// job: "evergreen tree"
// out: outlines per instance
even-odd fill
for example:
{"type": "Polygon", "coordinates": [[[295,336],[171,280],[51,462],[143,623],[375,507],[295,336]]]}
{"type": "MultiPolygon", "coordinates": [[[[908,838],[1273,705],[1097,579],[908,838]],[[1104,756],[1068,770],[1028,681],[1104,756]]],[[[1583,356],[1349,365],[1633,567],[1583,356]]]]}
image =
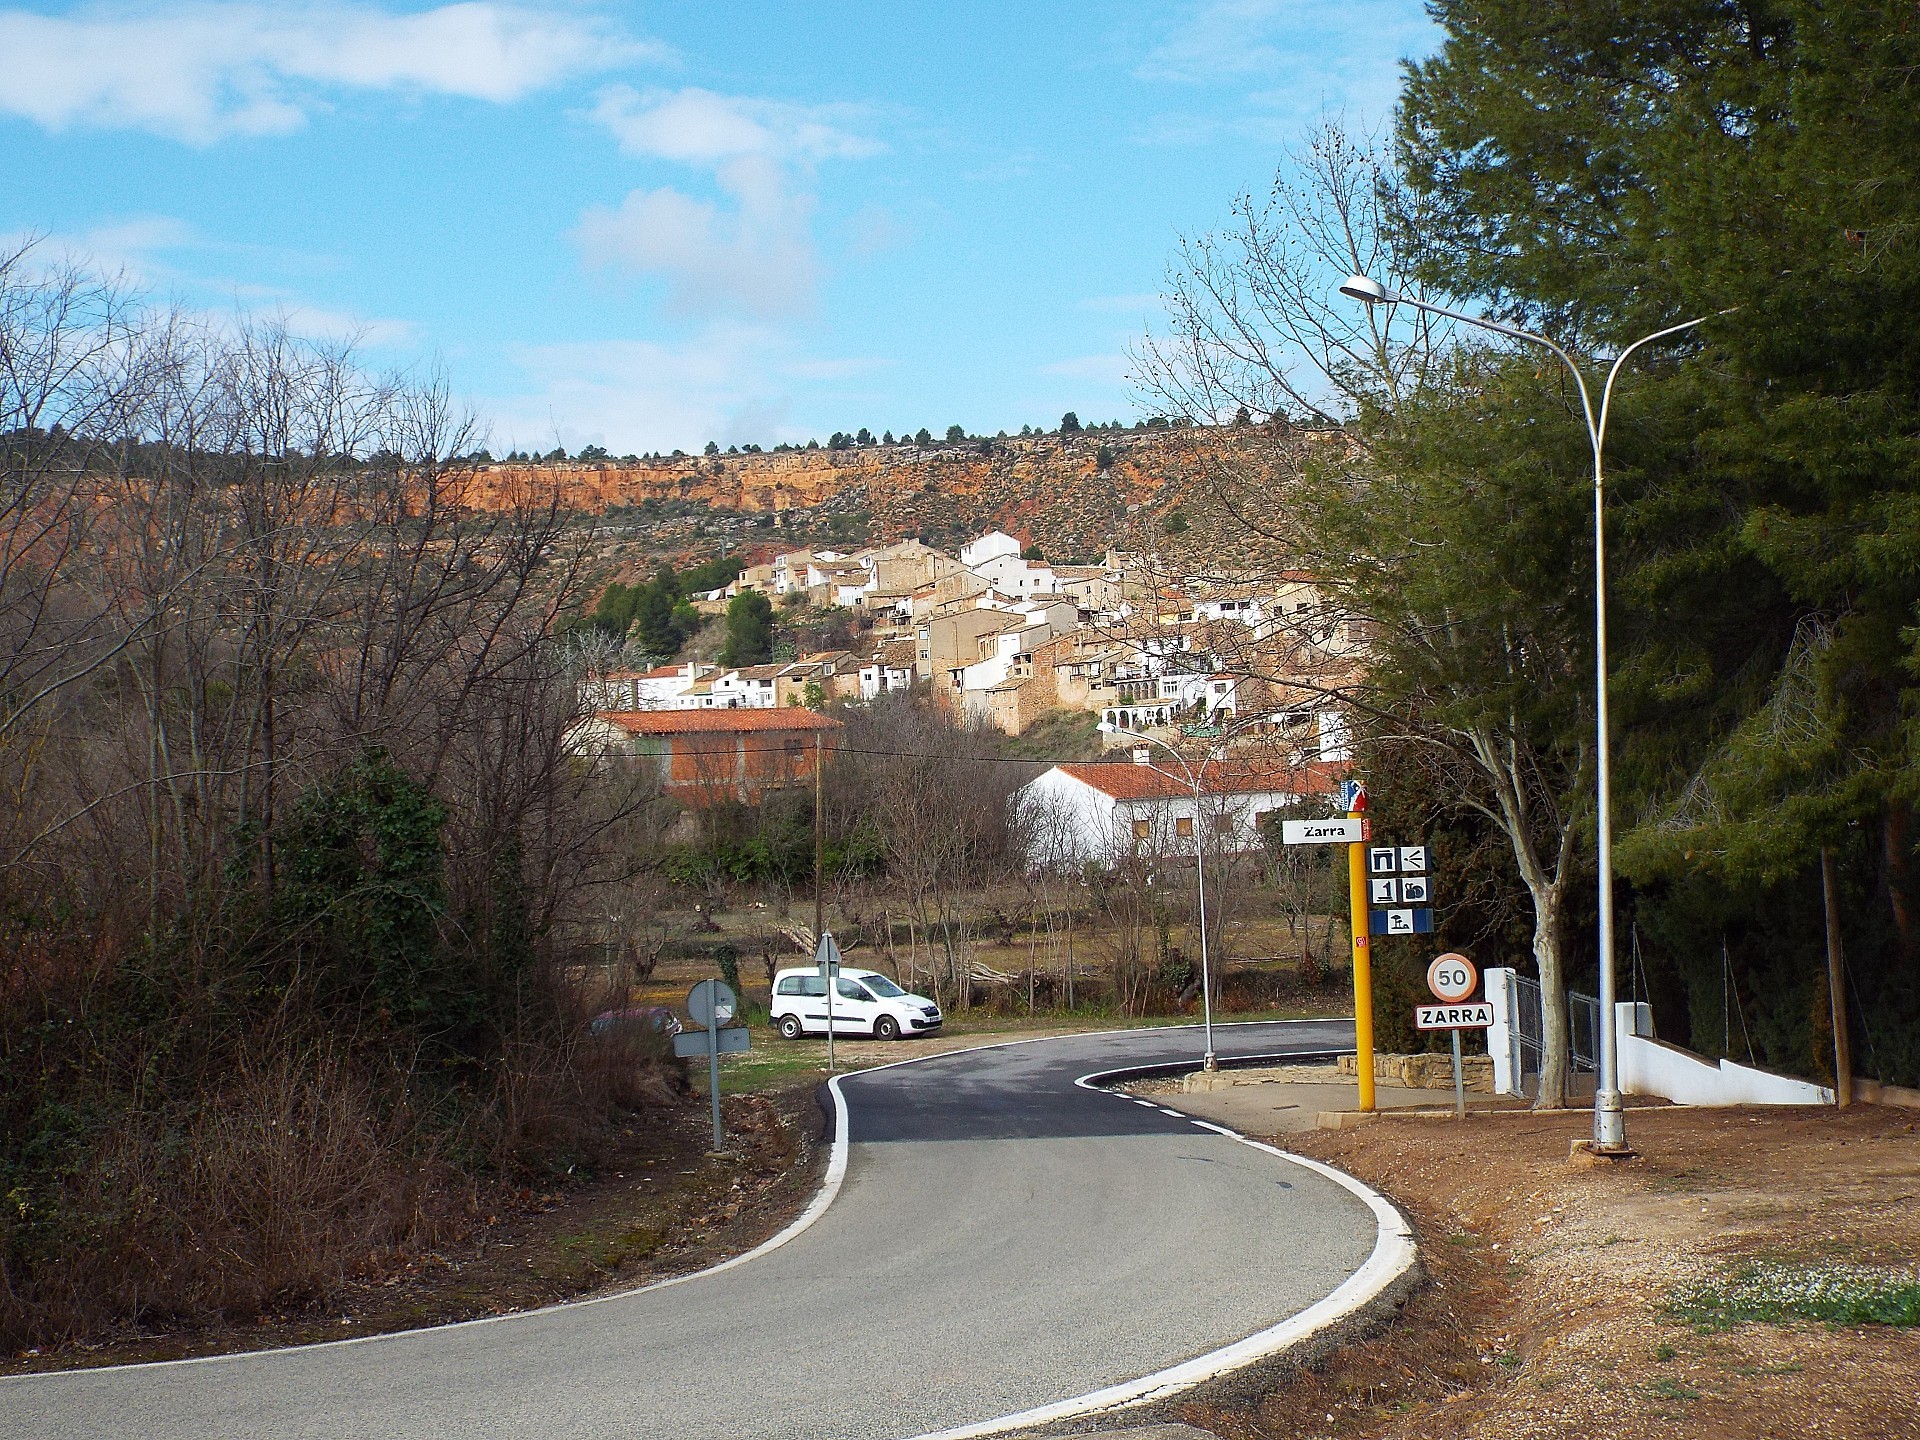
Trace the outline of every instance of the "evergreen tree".
{"type": "Polygon", "coordinates": [[[1059,428],[1059,432],[1063,437],[1076,435],[1081,432],[1082,427],[1076,413],[1068,410],[1062,417],[1059,428]]]}
{"type": "Polygon", "coordinates": [[[726,615],[726,636],[720,659],[722,666],[737,667],[763,663],[771,657],[773,640],[773,620],[772,605],[765,595],[757,591],[741,591],[729,603],[726,615]]]}

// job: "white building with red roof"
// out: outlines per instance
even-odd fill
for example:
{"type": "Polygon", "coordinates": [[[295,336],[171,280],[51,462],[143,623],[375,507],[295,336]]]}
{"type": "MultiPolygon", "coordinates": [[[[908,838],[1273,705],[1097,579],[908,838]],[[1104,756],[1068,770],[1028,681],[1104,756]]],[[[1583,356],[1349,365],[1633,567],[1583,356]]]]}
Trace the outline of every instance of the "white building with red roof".
{"type": "Polygon", "coordinates": [[[1014,799],[1027,839],[1029,865],[1035,869],[1079,869],[1090,861],[1108,868],[1128,857],[1191,857],[1203,838],[1209,854],[1242,853],[1262,846],[1261,817],[1271,811],[1293,811],[1304,803],[1320,802],[1335,792],[1348,767],[1320,762],[1281,766],[1259,758],[1225,757],[1197,766],[1199,790],[1169,757],[1144,764],[1136,760],[1059,763],[1021,788],[1014,799]]]}

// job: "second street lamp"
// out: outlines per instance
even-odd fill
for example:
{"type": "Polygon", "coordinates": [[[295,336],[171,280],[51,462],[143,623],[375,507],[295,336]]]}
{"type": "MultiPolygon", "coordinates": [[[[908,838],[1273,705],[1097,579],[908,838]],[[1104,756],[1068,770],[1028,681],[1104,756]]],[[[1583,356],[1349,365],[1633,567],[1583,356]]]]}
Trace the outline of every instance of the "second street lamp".
{"type": "Polygon", "coordinates": [[[1192,790],[1194,802],[1194,833],[1204,1031],[1203,1070],[1212,1073],[1217,1067],[1213,1038],[1209,942],[1208,938],[1204,854],[1207,827],[1202,823],[1202,799],[1206,766],[1219,759],[1227,741],[1242,731],[1275,718],[1263,715],[1251,718],[1227,729],[1216,738],[1197,768],[1174,746],[1155,737],[1127,729],[1114,722],[1104,721],[1097,727],[1101,732],[1124,737],[1138,744],[1160,746],[1180,765],[1183,775],[1178,777],[1147,762],[1144,766],[1171,780],[1183,779],[1192,790]]]}
{"type": "Polygon", "coordinates": [[[1459,312],[1406,296],[1369,277],[1355,274],[1339,287],[1341,294],[1370,306],[1402,304],[1550,349],[1566,366],[1578,387],[1592,453],[1595,579],[1597,825],[1599,992],[1599,1068],[1595,1099],[1594,1140],[1597,1150],[1619,1153],[1627,1149],[1622,1102],[1619,1089],[1616,1014],[1617,983],[1613,936],[1612,857],[1604,511],[1604,444],[1613,386],[1627,358],[1641,346],[1689,330],[1711,317],[1701,317],[1653,332],[1629,344],[1614,358],[1606,377],[1597,414],[1584,375],[1567,351],[1547,337],[1499,322],[1459,312]]]}

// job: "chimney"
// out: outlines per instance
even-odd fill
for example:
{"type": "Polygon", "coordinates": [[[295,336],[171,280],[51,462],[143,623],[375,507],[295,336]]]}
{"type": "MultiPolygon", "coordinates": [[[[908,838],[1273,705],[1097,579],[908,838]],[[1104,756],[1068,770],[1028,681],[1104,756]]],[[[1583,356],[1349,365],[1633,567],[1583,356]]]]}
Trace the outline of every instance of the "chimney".
{"type": "Polygon", "coordinates": [[[1140,765],[1147,765],[1151,763],[1151,756],[1150,747],[1143,745],[1137,745],[1132,748],[1132,755],[1133,763],[1140,765]]]}

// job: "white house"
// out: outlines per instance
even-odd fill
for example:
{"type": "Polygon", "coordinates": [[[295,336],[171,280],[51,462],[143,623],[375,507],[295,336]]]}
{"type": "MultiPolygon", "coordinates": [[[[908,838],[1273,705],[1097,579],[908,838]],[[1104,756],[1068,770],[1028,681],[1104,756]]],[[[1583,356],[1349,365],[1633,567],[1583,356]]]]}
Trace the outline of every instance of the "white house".
{"type": "Polygon", "coordinates": [[[859,692],[861,700],[870,701],[883,694],[907,690],[913,685],[916,673],[916,643],[911,640],[897,640],[885,645],[869,660],[863,664],[859,672],[859,692]]]}
{"type": "Polygon", "coordinates": [[[1109,868],[1129,856],[1175,857],[1193,855],[1200,837],[1208,837],[1208,853],[1240,853],[1260,847],[1259,817],[1268,811],[1285,810],[1304,800],[1331,794],[1337,786],[1341,768],[1315,763],[1290,768],[1226,758],[1203,766],[1199,795],[1173,762],[1146,764],[1135,760],[1060,763],[1022,787],[1014,796],[1027,835],[1028,863],[1033,869],[1077,869],[1089,862],[1109,868]]]}

